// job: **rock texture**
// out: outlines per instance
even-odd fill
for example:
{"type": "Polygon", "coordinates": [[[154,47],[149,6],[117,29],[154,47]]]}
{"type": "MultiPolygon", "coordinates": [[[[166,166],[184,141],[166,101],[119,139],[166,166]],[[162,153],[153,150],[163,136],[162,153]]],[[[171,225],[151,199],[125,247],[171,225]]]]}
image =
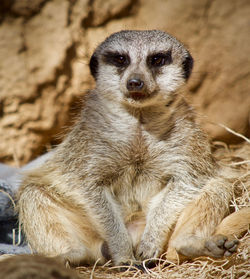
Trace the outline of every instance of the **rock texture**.
{"type": "Polygon", "coordinates": [[[246,0],[229,1],[225,0],[177,0],[173,1],[157,0],[109,0],[105,1],[97,0],[2,0],[0,10],[0,153],[0,161],[16,165],[22,165],[43,152],[52,145],[58,143],[66,127],[71,124],[81,105],[81,96],[94,85],[88,69],[88,59],[97,44],[111,33],[123,29],[162,29],[174,35],[188,46],[195,59],[194,71],[188,86],[190,100],[198,110],[204,128],[210,135],[212,139],[221,140],[231,143],[241,140],[214,123],[221,123],[242,134],[250,136],[249,120],[250,114],[250,58],[249,53],[250,47],[249,26],[250,2],[246,0]]]}

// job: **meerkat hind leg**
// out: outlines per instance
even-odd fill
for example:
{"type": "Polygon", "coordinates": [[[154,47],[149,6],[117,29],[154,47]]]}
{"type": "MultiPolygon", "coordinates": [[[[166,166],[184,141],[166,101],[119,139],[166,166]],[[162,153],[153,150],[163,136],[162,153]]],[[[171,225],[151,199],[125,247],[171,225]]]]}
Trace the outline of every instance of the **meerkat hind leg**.
{"type": "MultiPolygon", "coordinates": [[[[192,234],[184,236],[179,235],[178,238],[178,232],[171,238],[171,242],[168,249],[167,254],[167,258],[170,260],[176,260],[176,254],[175,249],[181,254],[188,258],[192,258],[200,256],[209,256],[217,258],[224,256],[231,256],[237,249],[239,242],[236,238],[241,237],[243,233],[249,229],[250,219],[250,208],[244,208],[240,210],[231,214],[222,220],[215,230],[214,234],[206,238],[202,238],[192,234]],[[177,240],[180,244],[174,244],[177,240]],[[185,246],[181,243],[185,242],[185,246]]],[[[179,228],[183,225],[182,230],[183,228],[185,232],[185,226],[190,224],[182,221],[179,228]]],[[[188,218],[188,214],[190,211],[184,213],[181,217],[188,218]]]]}
{"type": "MultiPolygon", "coordinates": [[[[228,239],[228,231],[222,229],[226,227],[221,225],[221,229],[216,231],[217,226],[220,224],[225,215],[228,210],[227,206],[230,200],[230,191],[226,192],[222,184],[213,189],[209,188],[202,192],[198,198],[185,208],[179,218],[174,231],[169,242],[166,256],[170,260],[177,261],[177,253],[185,258],[193,258],[201,256],[208,256],[216,258],[225,256],[229,256],[236,251],[239,241],[236,239],[228,239]]],[[[238,218],[230,218],[225,224],[230,227],[234,223],[236,227],[240,226],[238,218]]]]}
{"type": "Polygon", "coordinates": [[[237,249],[239,242],[238,238],[249,229],[250,221],[250,207],[246,207],[239,210],[231,214],[222,220],[220,224],[216,228],[214,234],[207,239],[198,239],[198,237],[194,235],[188,236],[189,241],[190,243],[187,242],[185,247],[179,248],[179,253],[188,256],[201,256],[203,255],[215,257],[230,256],[237,251],[237,249]],[[195,248],[193,244],[197,241],[195,248]],[[200,246],[198,249],[198,244],[200,246]]]}
{"type": "Polygon", "coordinates": [[[21,190],[19,200],[19,218],[28,242],[34,251],[40,254],[50,257],[55,257],[64,262],[69,261],[71,264],[76,265],[80,263],[93,263],[99,258],[103,259],[101,255],[101,248],[102,240],[94,229],[83,210],[81,211],[70,203],[57,201],[50,197],[50,193],[45,190],[34,185],[28,185],[21,190]],[[26,201],[32,201],[30,203],[26,201]]]}
{"type": "Polygon", "coordinates": [[[249,229],[250,221],[250,208],[244,208],[231,214],[222,220],[222,221],[217,227],[214,234],[209,239],[205,240],[200,240],[197,236],[193,235],[188,237],[192,245],[188,246],[188,241],[186,246],[179,249],[179,252],[185,255],[190,256],[200,256],[205,255],[214,257],[231,256],[237,249],[239,242],[237,238],[241,236],[245,232],[249,229]],[[201,244],[200,250],[196,245],[195,250],[192,244],[196,241],[201,244]]]}

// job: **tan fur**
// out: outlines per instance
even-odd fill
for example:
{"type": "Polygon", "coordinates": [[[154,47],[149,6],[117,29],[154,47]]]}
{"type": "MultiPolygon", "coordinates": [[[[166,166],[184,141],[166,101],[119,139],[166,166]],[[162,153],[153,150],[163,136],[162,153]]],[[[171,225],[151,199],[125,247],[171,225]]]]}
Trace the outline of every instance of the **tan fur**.
{"type": "Polygon", "coordinates": [[[242,236],[242,232],[243,233],[250,229],[249,228],[250,222],[250,208],[248,207],[247,207],[235,212],[223,219],[216,229],[215,232],[216,236],[218,234],[225,235],[230,239],[237,237],[238,238],[242,236]]]}
{"type": "MultiPolygon", "coordinates": [[[[28,173],[23,181],[19,194],[19,218],[29,243],[36,252],[49,256],[58,256],[73,263],[86,262],[91,263],[99,258],[103,263],[110,256],[114,264],[122,264],[132,260],[134,262],[153,257],[158,257],[165,251],[170,238],[170,247],[191,257],[202,255],[218,256],[218,246],[222,242],[231,247],[223,237],[210,241],[218,225],[228,212],[228,208],[233,192],[230,180],[220,171],[211,154],[207,138],[195,121],[195,115],[192,109],[182,96],[181,86],[189,76],[192,68],[192,58],[183,45],[170,35],[160,31],[125,31],[114,34],[103,42],[92,56],[90,64],[91,71],[96,80],[96,89],[88,94],[79,120],[62,144],[57,147],[51,159],[38,169],[28,173]],[[192,249],[186,248],[187,241],[192,249]],[[208,254],[206,246],[210,246],[208,254]],[[176,230],[171,236],[176,224],[176,230]]],[[[219,252],[220,257],[229,251],[224,247],[219,252]]]]}

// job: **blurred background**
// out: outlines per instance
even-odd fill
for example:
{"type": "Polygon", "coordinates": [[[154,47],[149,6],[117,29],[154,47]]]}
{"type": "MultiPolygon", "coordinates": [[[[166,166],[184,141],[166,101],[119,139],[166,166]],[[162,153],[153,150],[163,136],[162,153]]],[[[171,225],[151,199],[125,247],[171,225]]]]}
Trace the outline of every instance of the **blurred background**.
{"type": "Polygon", "coordinates": [[[0,5],[0,161],[17,166],[26,163],[59,142],[64,132],[73,123],[82,104],[81,97],[95,85],[89,72],[88,63],[91,54],[97,45],[110,34],[121,29],[161,29],[175,36],[187,46],[195,60],[193,73],[188,83],[187,96],[196,109],[203,127],[208,133],[211,140],[220,140],[232,145],[242,140],[215,123],[221,123],[243,135],[250,137],[249,119],[250,112],[250,0],[102,0],[1,0],[0,5]]]}

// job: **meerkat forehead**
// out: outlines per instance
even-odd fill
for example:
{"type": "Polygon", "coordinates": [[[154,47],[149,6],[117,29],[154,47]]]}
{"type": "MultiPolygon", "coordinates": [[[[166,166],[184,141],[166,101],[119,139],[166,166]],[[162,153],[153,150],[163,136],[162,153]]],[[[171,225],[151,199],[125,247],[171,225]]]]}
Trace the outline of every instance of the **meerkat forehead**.
{"type": "Polygon", "coordinates": [[[187,51],[183,45],[175,38],[167,33],[159,30],[147,30],[143,31],[135,30],[125,30],[113,34],[106,39],[99,47],[100,54],[108,51],[127,52],[130,54],[137,54],[134,56],[138,57],[140,53],[141,56],[156,52],[163,52],[170,50],[178,57],[183,58],[183,57],[187,51]]]}

